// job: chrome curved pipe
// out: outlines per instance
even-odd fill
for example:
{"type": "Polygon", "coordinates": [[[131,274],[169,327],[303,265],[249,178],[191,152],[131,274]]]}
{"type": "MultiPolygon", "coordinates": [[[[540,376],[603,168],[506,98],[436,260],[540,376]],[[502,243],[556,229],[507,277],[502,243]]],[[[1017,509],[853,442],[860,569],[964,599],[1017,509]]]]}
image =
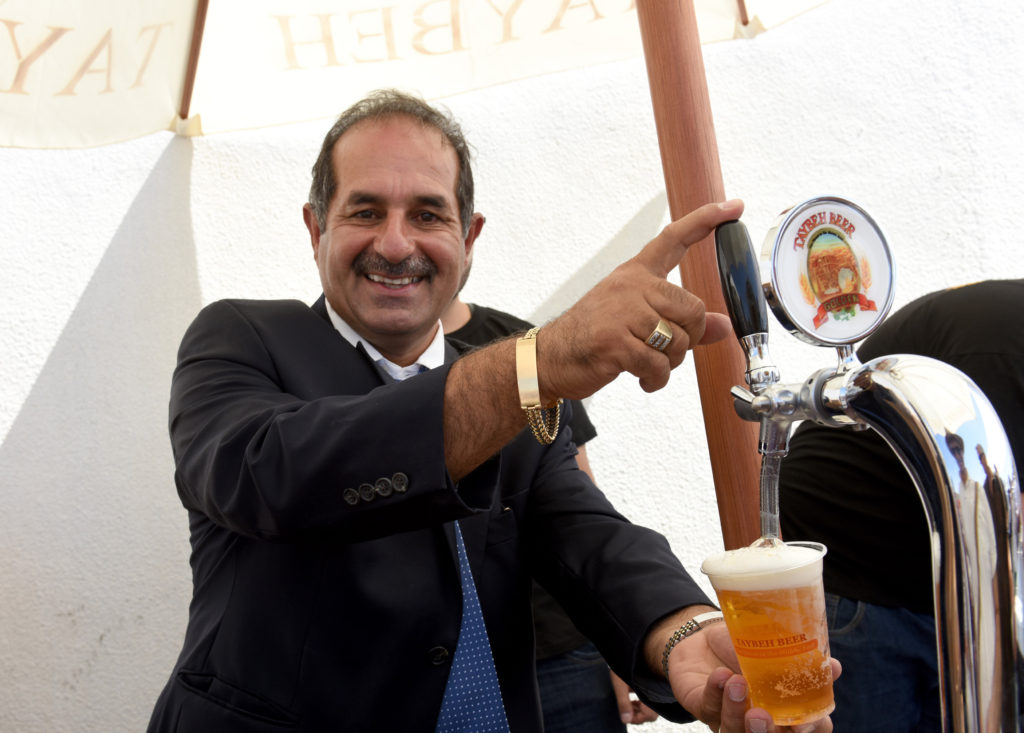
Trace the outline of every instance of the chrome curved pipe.
{"type": "Polygon", "coordinates": [[[927,516],[932,547],[936,629],[944,732],[991,733],[1020,731],[1018,681],[1023,671],[1022,632],[1024,593],[1022,583],[1021,510],[1020,487],[1011,449],[1001,422],[988,399],[967,375],[941,361],[914,355],[884,356],[823,380],[812,413],[831,421],[840,410],[852,421],[873,427],[896,452],[916,484],[927,516]]]}

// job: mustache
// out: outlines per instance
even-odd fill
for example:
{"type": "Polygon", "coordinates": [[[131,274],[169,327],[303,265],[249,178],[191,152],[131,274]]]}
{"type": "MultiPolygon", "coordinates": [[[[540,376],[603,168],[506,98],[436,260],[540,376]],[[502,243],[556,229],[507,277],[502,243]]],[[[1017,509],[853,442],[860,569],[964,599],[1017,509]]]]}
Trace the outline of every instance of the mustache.
{"type": "Polygon", "coordinates": [[[397,263],[391,262],[376,252],[364,251],[353,262],[353,271],[358,275],[363,276],[374,273],[393,278],[410,277],[419,277],[430,279],[437,273],[437,267],[430,259],[421,255],[412,255],[397,263]]]}

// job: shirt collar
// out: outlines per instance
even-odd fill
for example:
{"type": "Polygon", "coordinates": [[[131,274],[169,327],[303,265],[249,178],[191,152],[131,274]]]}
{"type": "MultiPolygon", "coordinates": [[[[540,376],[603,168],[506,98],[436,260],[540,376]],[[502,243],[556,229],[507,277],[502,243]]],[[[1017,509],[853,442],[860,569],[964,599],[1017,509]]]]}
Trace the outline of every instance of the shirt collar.
{"type": "Polygon", "coordinates": [[[384,357],[377,348],[359,334],[336,312],[325,298],[324,303],[331,322],[338,332],[354,347],[361,343],[372,360],[383,368],[395,381],[400,381],[423,371],[443,365],[445,356],[445,345],[443,329],[439,321],[432,341],[413,364],[403,367],[398,365],[384,357]]]}

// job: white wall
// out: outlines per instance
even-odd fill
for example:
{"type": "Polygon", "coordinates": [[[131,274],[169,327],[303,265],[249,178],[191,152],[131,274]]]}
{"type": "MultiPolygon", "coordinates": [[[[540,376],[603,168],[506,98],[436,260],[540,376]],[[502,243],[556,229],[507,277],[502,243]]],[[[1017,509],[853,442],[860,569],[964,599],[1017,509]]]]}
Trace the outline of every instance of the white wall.
{"type": "MultiPolygon", "coordinates": [[[[225,296],[316,298],[318,283],[300,213],[311,165],[328,121],[187,140],[164,133],[117,145],[78,151],[0,150],[0,293],[0,676],[0,730],[23,733],[141,731],[180,645],[190,591],[186,518],[174,492],[165,417],[168,386],[179,336],[201,305],[225,296]]],[[[896,306],[937,287],[988,277],[1024,277],[1019,227],[1024,62],[1014,35],[1024,19],[1020,3],[942,0],[835,0],[754,40],[706,46],[705,58],[727,193],[747,200],[745,221],[758,241],[780,210],[814,195],[839,194],[864,206],[884,230],[898,262],[896,306]]],[[[638,59],[476,91],[444,100],[464,124],[477,149],[478,208],[488,216],[467,296],[539,321],[555,315],[614,264],[632,254],[667,221],[667,207],[643,61],[638,59]]],[[[694,377],[688,361],[663,391],[648,396],[626,375],[589,401],[599,436],[589,448],[598,481],[630,517],[664,531],[691,569],[721,542],[694,377]]],[[[773,324],[773,345],[789,381],[832,363],[832,354],[800,345],[773,324]]],[[[661,721],[648,731],[681,730],[661,721]]]]}

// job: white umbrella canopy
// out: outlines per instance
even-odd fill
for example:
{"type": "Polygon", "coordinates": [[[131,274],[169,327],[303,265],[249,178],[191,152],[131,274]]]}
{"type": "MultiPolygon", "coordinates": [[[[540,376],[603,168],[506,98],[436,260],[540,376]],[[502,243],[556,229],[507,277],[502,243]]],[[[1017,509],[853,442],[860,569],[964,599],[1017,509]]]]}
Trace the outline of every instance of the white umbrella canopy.
{"type": "MultiPolygon", "coordinates": [[[[79,148],[126,140],[160,130],[175,129],[186,134],[211,133],[329,117],[344,103],[376,87],[397,85],[436,98],[531,76],[636,56],[642,53],[634,0],[232,0],[107,0],[97,4],[72,0],[6,0],[0,4],[0,75],[1,146],[79,148]]],[[[824,1],[813,0],[695,0],[703,43],[750,36],[824,1]]]]}

